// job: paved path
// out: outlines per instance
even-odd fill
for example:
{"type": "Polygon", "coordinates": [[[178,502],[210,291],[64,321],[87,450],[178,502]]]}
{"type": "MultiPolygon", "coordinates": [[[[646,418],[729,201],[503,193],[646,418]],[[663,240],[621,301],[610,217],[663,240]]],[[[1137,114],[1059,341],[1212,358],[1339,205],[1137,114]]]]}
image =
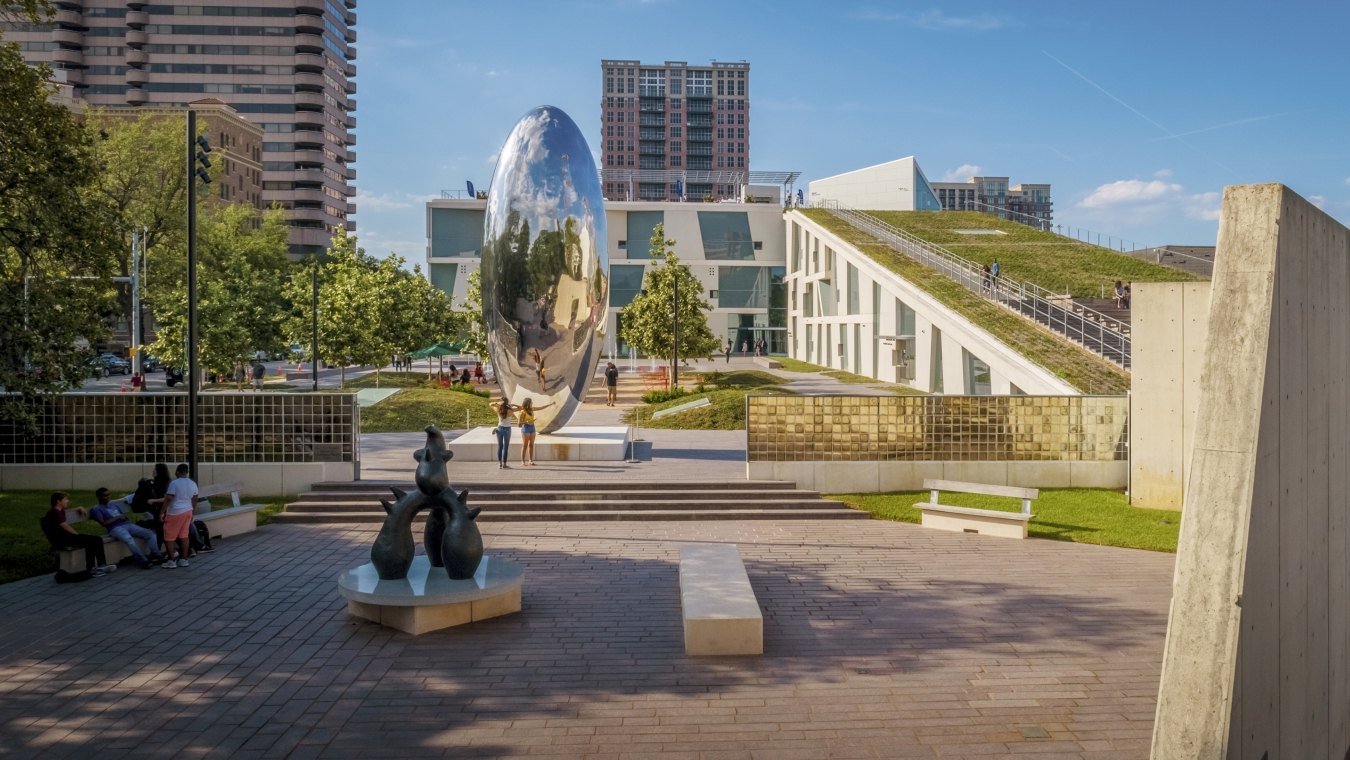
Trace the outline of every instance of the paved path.
{"type": "Polygon", "coordinates": [[[930,531],[898,522],[691,523],[485,523],[487,551],[521,561],[527,569],[523,612],[417,638],[348,617],[334,586],[339,571],[366,561],[373,532],[333,526],[274,525],[218,543],[219,550],[180,570],[123,571],[82,584],[57,586],[46,576],[0,586],[0,754],[13,757],[290,757],[813,758],[974,757],[1139,758],[1148,754],[1174,558],[1169,555],[1039,540],[1017,541],[930,531]],[[689,658],[682,651],[677,578],[678,544],[689,540],[737,542],[765,616],[764,657],[689,658]]]}

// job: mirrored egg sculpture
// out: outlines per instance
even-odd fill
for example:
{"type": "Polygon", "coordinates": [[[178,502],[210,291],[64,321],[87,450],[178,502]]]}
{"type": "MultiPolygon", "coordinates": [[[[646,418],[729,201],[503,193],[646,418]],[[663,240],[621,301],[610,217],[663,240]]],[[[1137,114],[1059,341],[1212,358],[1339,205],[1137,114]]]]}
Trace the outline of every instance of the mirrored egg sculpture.
{"type": "Polygon", "coordinates": [[[547,433],[563,427],[581,405],[600,357],[607,312],[609,279],[604,205],[598,174],[585,138],[570,117],[557,107],[540,106],[527,113],[514,127],[501,150],[487,198],[481,268],[484,319],[492,364],[505,396],[515,405],[532,398],[538,432],[547,433]]]}

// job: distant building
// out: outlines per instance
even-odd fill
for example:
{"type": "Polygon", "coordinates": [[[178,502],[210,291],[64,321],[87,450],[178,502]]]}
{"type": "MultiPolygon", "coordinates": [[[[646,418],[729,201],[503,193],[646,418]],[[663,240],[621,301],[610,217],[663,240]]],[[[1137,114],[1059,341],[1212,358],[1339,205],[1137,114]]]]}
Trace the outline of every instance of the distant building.
{"type": "Polygon", "coordinates": [[[870,210],[915,211],[936,211],[942,208],[937,195],[913,155],[888,162],[809,182],[810,205],[815,206],[830,201],[852,208],[870,210]]]}
{"type": "MultiPolygon", "coordinates": [[[[4,21],[4,41],[17,43],[26,61],[51,65],[74,101],[122,109],[182,109],[205,98],[214,98],[255,124],[264,134],[253,181],[260,184],[263,206],[276,202],[286,209],[293,256],[323,252],[337,226],[353,229],[354,151],[356,0],[251,0],[243,4],[221,0],[195,0],[192,4],[127,2],[123,0],[60,1],[50,24],[4,21]]],[[[216,186],[216,193],[253,192],[237,184],[216,186]]]]}
{"type": "MultiPolygon", "coordinates": [[[[655,262],[648,251],[653,228],[662,223],[666,238],[676,240],[675,253],[704,286],[703,296],[713,307],[708,316],[711,331],[721,343],[731,342],[738,352],[743,344],[752,349],[757,340],[763,340],[769,354],[787,353],[787,295],[784,283],[787,244],[781,204],[763,202],[702,204],[671,202],[607,202],[605,206],[608,239],[604,243],[610,263],[609,317],[605,329],[604,355],[625,356],[628,349],[617,338],[623,310],[641,290],[645,273],[655,262]]],[[[427,203],[427,275],[432,283],[450,295],[457,308],[462,307],[469,275],[480,267],[486,200],[444,199],[427,203]]],[[[776,187],[756,191],[778,196],[776,187]]]]}
{"type": "Polygon", "coordinates": [[[719,200],[739,197],[748,181],[750,142],[749,63],[712,61],[708,66],[691,66],[682,61],[667,61],[661,64],[645,64],[635,60],[601,60],[602,87],[600,148],[604,195],[610,200],[639,201],[719,200]]]}
{"type": "Polygon", "coordinates": [[[961,210],[978,211],[1044,229],[1048,229],[1052,220],[1051,185],[1047,184],[1035,184],[1025,183],[1009,187],[1009,177],[976,176],[965,182],[940,182],[931,184],[944,210],[961,210]]]}

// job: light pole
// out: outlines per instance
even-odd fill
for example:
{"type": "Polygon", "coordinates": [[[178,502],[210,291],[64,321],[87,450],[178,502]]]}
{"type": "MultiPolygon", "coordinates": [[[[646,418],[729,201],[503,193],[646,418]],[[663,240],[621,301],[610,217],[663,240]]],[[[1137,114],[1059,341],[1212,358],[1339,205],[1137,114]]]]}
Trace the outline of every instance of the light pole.
{"type": "Polygon", "coordinates": [[[671,390],[678,388],[679,334],[679,319],[678,300],[679,296],[678,279],[679,274],[678,270],[672,270],[673,282],[672,313],[673,330],[672,367],[671,375],[672,379],[671,390]]]}
{"type": "Polygon", "coordinates": [[[318,350],[318,325],[319,303],[318,254],[313,254],[311,271],[312,275],[312,391],[318,392],[318,371],[319,367],[318,350]]]}
{"type": "Polygon", "coordinates": [[[187,254],[188,324],[187,328],[189,391],[188,462],[191,479],[198,480],[198,410],[199,376],[197,356],[198,343],[196,262],[196,183],[199,178],[209,185],[210,179],[206,169],[211,166],[207,155],[211,150],[206,137],[196,135],[196,113],[188,108],[186,121],[187,219],[187,254]]]}

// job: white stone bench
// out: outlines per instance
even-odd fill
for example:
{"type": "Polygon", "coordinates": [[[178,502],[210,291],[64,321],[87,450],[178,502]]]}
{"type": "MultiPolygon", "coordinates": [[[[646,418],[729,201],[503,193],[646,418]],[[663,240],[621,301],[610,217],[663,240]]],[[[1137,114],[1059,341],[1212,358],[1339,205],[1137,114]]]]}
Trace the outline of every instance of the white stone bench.
{"type": "Polygon", "coordinates": [[[930,501],[913,504],[922,512],[922,526],[936,529],[1023,539],[1027,538],[1027,524],[1033,516],[1030,510],[1030,501],[1038,497],[1038,489],[978,484],[955,481],[925,479],[924,487],[930,490],[930,501]],[[957,492],[1017,498],[1022,500],[1022,511],[1014,512],[943,505],[939,503],[939,491],[957,492]]]}
{"type": "Polygon", "coordinates": [[[242,504],[238,493],[243,483],[236,481],[203,487],[198,492],[199,503],[194,519],[204,522],[213,538],[226,537],[255,531],[257,527],[257,511],[265,505],[258,503],[242,504]],[[226,494],[230,496],[232,506],[220,509],[201,503],[212,497],[226,494]]]}
{"type": "Polygon", "coordinates": [[[742,655],[763,653],[763,617],[736,546],[732,544],[687,544],[680,547],[679,579],[686,655],[742,655]]]}
{"type": "Polygon", "coordinates": [[[752,361],[756,365],[761,366],[767,369],[778,369],[782,367],[781,362],[765,357],[754,357],[752,361]]]}

